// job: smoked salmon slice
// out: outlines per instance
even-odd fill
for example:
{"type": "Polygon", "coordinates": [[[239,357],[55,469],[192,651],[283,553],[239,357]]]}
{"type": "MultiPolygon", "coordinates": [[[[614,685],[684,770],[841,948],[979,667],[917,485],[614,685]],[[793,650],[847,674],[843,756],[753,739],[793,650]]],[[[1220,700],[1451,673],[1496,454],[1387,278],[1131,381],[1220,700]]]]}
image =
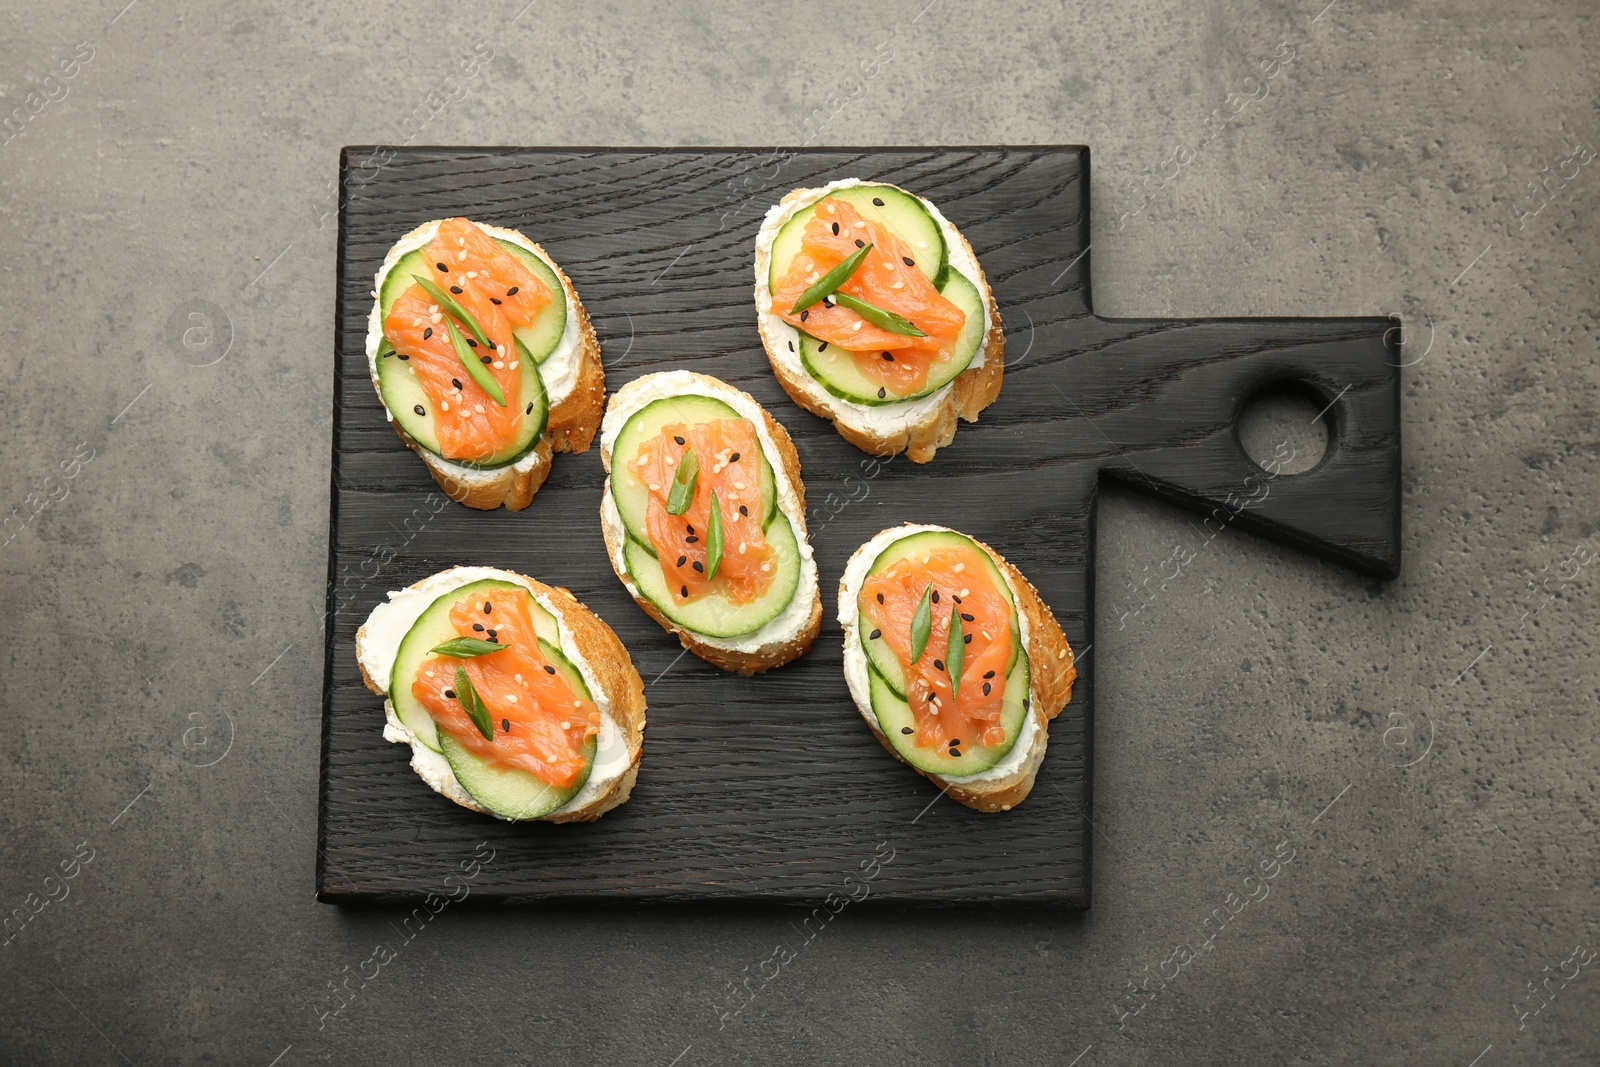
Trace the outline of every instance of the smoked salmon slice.
{"type": "Polygon", "coordinates": [[[714,591],[723,593],[733,604],[746,604],[765,594],[775,576],[776,554],[765,538],[762,525],[768,508],[762,492],[762,451],[755,427],[745,418],[728,418],[691,425],[671,424],[641,446],[632,464],[650,493],[646,514],[647,531],[668,585],[681,603],[691,603],[714,591]],[[675,475],[688,451],[693,450],[699,467],[692,498],[685,512],[673,516],[667,509],[675,475]],[[715,576],[707,578],[707,558],[712,492],[716,491],[723,530],[722,557],[715,576]]]}
{"type": "Polygon", "coordinates": [[[1007,669],[1013,649],[1012,606],[1007,596],[992,582],[987,564],[976,547],[941,546],[925,554],[899,558],[883,572],[866,578],[859,597],[860,611],[901,663],[906,677],[906,697],[916,723],[915,743],[918,747],[993,746],[1006,740],[1001,716],[1007,669]],[[960,686],[952,693],[949,664],[945,662],[952,615],[959,616],[964,639],[960,686]],[[920,656],[912,661],[912,622],[926,592],[930,596],[931,631],[920,656]]]}
{"type": "Polygon", "coordinates": [[[448,292],[477,322],[492,345],[488,350],[474,341],[464,323],[455,322],[475,357],[483,363],[503,391],[507,403],[502,406],[473,381],[457,354],[444,323],[449,313],[431,298],[421,285],[412,283],[394,302],[383,322],[384,335],[413,370],[430,400],[441,453],[445,459],[472,461],[486,458],[513,441],[525,406],[514,331],[530,326],[555,296],[542,279],[479,227],[463,217],[444,220],[424,250],[431,281],[448,292]]]}
{"type": "Polygon", "coordinates": [[[861,374],[899,394],[916,392],[926,380],[931,363],[953,350],[966,323],[966,312],[942,295],[916,264],[912,247],[884,224],[865,218],[849,201],[824,196],[804,227],[800,247],[773,294],[773,310],[790,325],[825,343],[851,352],[861,374]],[[868,322],[859,313],[827,300],[793,312],[796,301],[827,272],[868,244],[873,247],[840,291],[907,319],[926,335],[919,337],[897,333],[868,322]]]}
{"type": "Polygon", "coordinates": [[[411,690],[439,727],[474,755],[502,766],[525,770],[555,788],[571,788],[587,764],[582,748],[600,729],[600,712],[596,702],[581,696],[541,648],[528,605],[528,594],[522,590],[497,589],[465,596],[450,609],[449,618],[459,636],[491,640],[508,646],[504,650],[464,659],[438,655],[423,660],[411,690]],[[477,695],[491,715],[494,737],[487,740],[468,716],[455,691],[455,667],[463,667],[477,695]]]}

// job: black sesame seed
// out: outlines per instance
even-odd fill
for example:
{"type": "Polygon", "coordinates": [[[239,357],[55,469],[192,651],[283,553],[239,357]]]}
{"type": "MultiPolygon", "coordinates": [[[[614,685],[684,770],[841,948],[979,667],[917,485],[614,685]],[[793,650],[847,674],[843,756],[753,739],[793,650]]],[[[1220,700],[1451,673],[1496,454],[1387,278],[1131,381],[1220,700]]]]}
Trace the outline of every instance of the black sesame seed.
{"type": "Polygon", "coordinates": [[[502,722],[503,728],[506,733],[510,733],[510,724],[508,718],[503,718],[502,722]]]}
{"type": "Polygon", "coordinates": [[[878,603],[882,605],[885,601],[884,595],[880,592],[876,597],[878,603]]]}
{"type": "Polygon", "coordinates": [[[476,631],[481,632],[485,630],[485,626],[480,623],[473,623],[473,630],[476,631]]]}
{"type": "Polygon", "coordinates": [[[486,365],[491,364],[493,361],[492,356],[485,355],[480,357],[480,362],[486,365]]]}
{"type": "Polygon", "coordinates": [[[455,389],[460,390],[464,387],[462,383],[459,379],[452,378],[452,383],[455,389]]]}
{"type": "Polygon", "coordinates": [[[869,634],[869,639],[874,640],[881,638],[881,629],[875,629],[869,634]]]}
{"type": "Polygon", "coordinates": [[[982,693],[986,696],[991,694],[992,683],[988,682],[984,682],[982,688],[982,693]]]}
{"type": "Polygon", "coordinates": [[[901,732],[902,734],[907,735],[914,733],[914,729],[911,727],[902,727],[901,732]]]}
{"type": "Polygon", "coordinates": [[[791,352],[795,351],[795,346],[793,341],[789,341],[788,344],[789,349],[791,352]]]}
{"type": "Polygon", "coordinates": [[[941,660],[935,659],[933,664],[936,670],[941,671],[945,670],[945,663],[941,660]]]}
{"type": "Polygon", "coordinates": [[[492,602],[485,602],[483,607],[483,611],[486,615],[492,613],[492,602]]]}
{"type": "Polygon", "coordinates": [[[704,567],[702,563],[697,560],[692,565],[697,572],[704,573],[704,567]]]}
{"type": "Polygon", "coordinates": [[[506,295],[511,296],[515,295],[518,291],[518,286],[512,286],[507,290],[506,295]]]}
{"type": "Polygon", "coordinates": [[[828,346],[827,342],[822,342],[819,346],[819,352],[826,351],[828,346]]]}
{"type": "Polygon", "coordinates": [[[911,257],[906,256],[902,257],[903,261],[908,267],[915,266],[914,260],[911,257]]]}
{"type": "Polygon", "coordinates": [[[680,596],[687,598],[687,588],[684,584],[680,589],[680,596]]]}
{"type": "Polygon", "coordinates": [[[492,640],[497,638],[497,630],[493,628],[487,630],[488,638],[492,640]]]}
{"type": "Polygon", "coordinates": [[[744,505],[740,505],[738,509],[741,516],[749,516],[748,508],[744,505]]]}
{"type": "Polygon", "coordinates": [[[489,636],[488,641],[492,643],[498,643],[497,637],[489,636]]]}
{"type": "Polygon", "coordinates": [[[468,346],[472,348],[477,348],[477,341],[469,337],[464,339],[468,346]]]}
{"type": "Polygon", "coordinates": [[[830,309],[834,307],[835,303],[830,301],[829,297],[823,297],[822,303],[824,307],[830,309]]]}
{"type": "Polygon", "coordinates": [[[534,405],[531,400],[525,408],[525,414],[531,414],[534,405]]]}
{"type": "Polygon", "coordinates": [[[990,670],[983,675],[983,679],[991,679],[995,676],[996,672],[994,670],[990,670]]]}
{"type": "Polygon", "coordinates": [[[948,743],[949,747],[953,749],[958,747],[961,743],[960,738],[952,738],[948,743]]]}
{"type": "Polygon", "coordinates": [[[681,446],[685,444],[685,439],[681,436],[675,436],[674,439],[677,444],[681,446]]]}
{"type": "Polygon", "coordinates": [[[698,536],[690,535],[685,538],[687,543],[697,543],[699,540],[698,536]]]}
{"type": "Polygon", "coordinates": [[[971,614],[963,612],[959,615],[965,622],[975,622],[975,617],[971,614]]]}
{"type": "Polygon", "coordinates": [[[886,398],[886,388],[880,387],[878,394],[877,394],[879,398],[886,398]]]}
{"type": "Polygon", "coordinates": [[[737,452],[733,452],[730,457],[729,462],[731,463],[739,461],[741,453],[737,452]]]}
{"type": "Polygon", "coordinates": [[[695,535],[695,530],[693,526],[686,524],[686,530],[687,534],[691,535],[695,535]]]}
{"type": "Polygon", "coordinates": [[[931,602],[936,604],[940,602],[940,592],[936,589],[931,592],[931,602]]]}
{"type": "Polygon", "coordinates": [[[859,238],[855,240],[855,245],[859,248],[864,247],[865,242],[859,238]]]}
{"type": "Polygon", "coordinates": [[[456,697],[456,692],[452,689],[445,689],[444,692],[444,697],[452,699],[456,697]]]}
{"type": "Polygon", "coordinates": [[[885,206],[884,201],[880,198],[874,197],[872,201],[874,205],[880,207],[885,206]]]}
{"type": "Polygon", "coordinates": [[[1029,709],[1030,701],[1027,697],[1022,702],[1022,706],[1025,711],[1029,709]]]}
{"type": "Polygon", "coordinates": [[[463,293],[463,289],[459,286],[451,285],[450,291],[454,294],[459,295],[463,293]]]}
{"type": "Polygon", "coordinates": [[[431,338],[433,331],[432,326],[425,328],[423,336],[424,340],[431,338]]]}
{"type": "Polygon", "coordinates": [[[951,748],[949,751],[949,755],[953,758],[960,758],[962,754],[959,750],[955,748],[951,748]]]}
{"type": "Polygon", "coordinates": [[[417,415],[422,416],[426,415],[425,407],[419,404],[414,406],[414,410],[417,415]]]}
{"type": "Polygon", "coordinates": [[[556,669],[554,666],[546,664],[543,668],[547,674],[554,675],[556,674],[556,669]]]}
{"type": "Polygon", "coordinates": [[[893,362],[893,355],[888,351],[881,352],[882,360],[893,362]]]}
{"type": "Polygon", "coordinates": [[[953,595],[952,598],[953,602],[958,605],[962,603],[961,597],[953,595]]]}
{"type": "Polygon", "coordinates": [[[403,353],[396,353],[401,361],[405,361],[409,359],[409,356],[403,353]]]}
{"type": "Polygon", "coordinates": [[[497,344],[492,340],[488,340],[487,344],[490,350],[497,350],[497,344]]]}
{"type": "Polygon", "coordinates": [[[800,315],[800,319],[803,323],[807,321],[809,316],[809,308],[808,310],[802,311],[800,315]]]}
{"type": "Polygon", "coordinates": [[[840,226],[838,222],[833,222],[831,228],[833,235],[838,235],[840,231],[840,226]]]}
{"type": "Polygon", "coordinates": [[[676,565],[680,567],[686,564],[686,556],[682,555],[681,554],[676,563],[676,565]]]}
{"type": "Polygon", "coordinates": [[[491,297],[490,299],[492,304],[498,305],[503,304],[500,298],[491,297]]]}
{"type": "Polygon", "coordinates": [[[436,267],[439,271],[443,272],[448,273],[448,268],[446,264],[442,262],[437,262],[436,267]]]}
{"type": "Polygon", "coordinates": [[[972,640],[973,635],[969,633],[963,636],[963,644],[970,644],[972,640]]]}

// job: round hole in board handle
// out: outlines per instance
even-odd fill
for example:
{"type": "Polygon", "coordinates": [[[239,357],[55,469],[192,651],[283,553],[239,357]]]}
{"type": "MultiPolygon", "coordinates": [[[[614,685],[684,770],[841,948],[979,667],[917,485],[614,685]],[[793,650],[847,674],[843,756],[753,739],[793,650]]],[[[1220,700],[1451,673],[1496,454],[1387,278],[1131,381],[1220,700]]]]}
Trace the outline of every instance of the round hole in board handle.
{"type": "Polygon", "coordinates": [[[1278,381],[1262,387],[1249,397],[1241,408],[1237,426],[1238,441],[1246,456],[1261,469],[1284,476],[1301,474],[1316,468],[1328,453],[1336,426],[1336,400],[1324,396],[1321,390],[1307,383],[1294,381],[1278,381]]]}

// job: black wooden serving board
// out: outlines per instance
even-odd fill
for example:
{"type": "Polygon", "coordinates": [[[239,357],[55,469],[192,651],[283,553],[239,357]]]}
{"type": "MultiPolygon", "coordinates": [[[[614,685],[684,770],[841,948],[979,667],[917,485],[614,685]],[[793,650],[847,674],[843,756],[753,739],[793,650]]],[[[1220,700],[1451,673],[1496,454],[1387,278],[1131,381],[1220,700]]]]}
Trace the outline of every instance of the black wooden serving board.
{"type": "Polygon", "coordinates": [[[907,521],[947,524],[996,546],[1035,583],[1080,651],[1093,645],[1094,498],[1102,474],[1223,519],[1249,497],[1236,523],[1371,574],[1392,578],[1399,564],[1398,324],[1388,318],[1109,321],[1091,313],[1088,149],[1076,147],[801,150],[361,148],[343,153],[326,683],[317,893],[327,902],[414,900],[433,889],[459,896],[464,862],[487,840],[495,855],[470,882],[472,896],[513,901],[599,899],[823,903],[831,894],[906,904],[1089,905],[1093,654],[1082,657],[1072,703],[1050,727],[1048,753],[1031,798],[1008,814],[982,814],[957,805],[879,747],[855,711],[842,678],[836,583],[851,551],[880,529],[907,521]],[[570,274],[601,338],[610,390],[653,370],[680,367],[715,375],[756,396],[793,435],[802,462],[825,609],[823,630],[810,655],[754,679],[722,673],[687,653],[629,599],[606,560],[597,514],[604,480],[598,450],[556,457],[551,477],[525,512],[479,512],[446,502],[388,425],[368,377],[363,348],[374,274],[392,241],[425,220],[458,214],[519,230],[542,244],[570,274]],[[408,767],[408,749],[382,740],[382,702],[363,687],[352,650],[355,630],[386,593],[452,564],[500,565],[568,588],[618,631],[647,684],[648,720],[641,773],[631,801],[591,825],[507,824],[464,810],[433,793],[408,767]],[[786,397],[770,371],[754,326],[752,252],[762,214],[788,190],[850,176],[892,181],[932,199],[972,242],[1004,317],[1008,367],[1000,399],[928,464],[873,461],[786,397]],[[1333,440],[1321,466],[1259,490],[1263,474],[1243,453],[1235,425],[1244,400],[1278,381],[1301,382],[1328,401],[1333,440]]]}

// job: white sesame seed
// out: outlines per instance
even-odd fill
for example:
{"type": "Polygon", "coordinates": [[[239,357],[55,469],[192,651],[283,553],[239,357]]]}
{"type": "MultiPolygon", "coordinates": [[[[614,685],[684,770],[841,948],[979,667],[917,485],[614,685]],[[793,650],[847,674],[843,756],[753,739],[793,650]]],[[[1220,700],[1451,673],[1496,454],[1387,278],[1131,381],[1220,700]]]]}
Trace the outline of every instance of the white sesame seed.
{"type": "Polygon", "coordinates": [[[463,249],[458,251],[456,255],[458,262],[464,261],[467,257],[467,252],[463,249]]]}
{"type": "Polygon", "coordinates": [[[512,693],[507,693],[505,697],[507,701],[514,704],[518,702],[518,698],[516,694],[512,693]]]}
{"type": "Polygon", "coordinates": [[[744,490],[747,486],[741,481],[735,481],[732,486],[737,490],[744,490]]]}
{"type": "Polygon", "coordinates": [[[425,672],[425,677],[435,677],[435,672],[428,668],[425,672]]]}
{"type": "Polygon", "coordinates": [[[573,707],[581,707],[581,700],[573,700],[573,707]]]}
{"type": "Polygon", "coordinates": [[[659,491],[660,487],[658,483],[651,482],[653,483],[648,483],[648,487],[652,492],[659,491]]]}
{"type": "Polygon", "coordinates": [[[958,562],[954,565],[953,570],[954,572],[959,573],[963,571],[965,566],[964,562],[958,562]]]}
{"type": "Polygon", "coordinates": [[[516,370],[520,364],[520,360],[513,360],[509,365],[509,369],[516,370]]]}
{"type": "Polygon", "coordinates": [[[474,409],[477,413],[481,414],[485,414],[485,407],[481,404],[475,404],[474,409]]]}
{"type": "Polygon", "coordinates": [[[863,322],[859,320],[852,325],[852,332],[856,332],[861,330],[863,326],[863,322]]]}
{"type": "Polygon", "coordinates": [[[514,680],[520,684],[524,682],[523,676],[519,673],[514,675],[514,680]]]}
{"type": "Polygon", "coordinates": [[[571,725],[570,721],[564,721],[560,724],[562,729],[570,729],[571,725]]]}
{"type": "Polygon", "coordinates": [[[747,542],[740,542],[738,549],[738,554],[745,554],[747,546],[747,542]]]}
{"type": "Polygon", "coordinates": [[[470,271],[466,273],[466,278],[470,279],[474,279],[478,276],[478,272],[474,271],[470,271]]]}
{"type": "Polygon", "coordinates": [[[1059,660],[1065,658],[1067,654],[1067,649],[1062,649],[1058,651],[1057,659],[1059,660]]]}
{"type": "Polygon", "coordinates": [[[465,243],[465,237],[456,237],[458,247],[464,247],[465,243]]]}
{"type": "Polygon", "coordinates": [[[450,409],[448,401],[442,401],[441,404],[441,410],[447,413],[450,409]]]}
{"type": "Polygon", "coordinates": [[[969,590],[967,588],[963,588],[960,592],[959,595],[966,598],[969,594],[969,590]]]}
{"type": "Polygon", "coordinates": [[[769,572],[771,569],[771,562],[763,562],[760,568],[762,572],[769,572]]]}
{"type": "Polygon", "coordinates": [[[502,369],[506,366],[503,360],[495,360],[492,365],[498,369],[502,369]]]}
{"type": "Polygon", "coordinates": [[[891,284],[891,288],[897,290],[904,288],[904,283],[898,280],[891,284]]]}

